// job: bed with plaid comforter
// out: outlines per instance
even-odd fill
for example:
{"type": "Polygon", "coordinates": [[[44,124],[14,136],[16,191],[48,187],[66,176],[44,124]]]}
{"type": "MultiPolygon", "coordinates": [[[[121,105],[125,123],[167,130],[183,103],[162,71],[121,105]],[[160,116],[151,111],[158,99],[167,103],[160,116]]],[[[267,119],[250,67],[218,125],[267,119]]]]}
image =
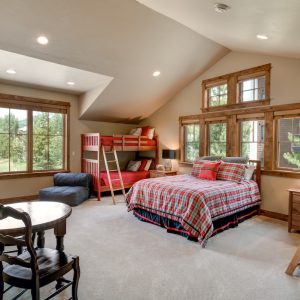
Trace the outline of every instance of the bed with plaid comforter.
{"type": "Polygon", "coordinates": [[[190,175],[189,174],[147,179],[136,182],[126,195],[126,200],[129,212],[136,208],[141,209],[180,223],[183,228],[188,232],[190,236],[196,237],[202,245],[213,234],[213,221],[260,204],[260,195],[257,183],[252,180],[239,183],[228,181],[218,180],[214,181],[202,180],[190,175]]]}

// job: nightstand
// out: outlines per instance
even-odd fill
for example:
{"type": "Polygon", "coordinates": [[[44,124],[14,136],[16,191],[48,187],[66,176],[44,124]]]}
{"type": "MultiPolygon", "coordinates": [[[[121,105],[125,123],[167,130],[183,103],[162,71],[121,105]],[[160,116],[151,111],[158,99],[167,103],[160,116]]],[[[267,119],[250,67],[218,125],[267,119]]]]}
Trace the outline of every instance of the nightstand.
{"type": "Polygon", "coordinates": [[[288,225],[288,230],[290,233],[292,229],[299,230],[300,230],[300,189],[295,189],[293,188],[288,190],[289,192],[289,206],[288,225]]]}
{"type": "Polygon", "coordinates": [[[171,176],[177,175],[177,171],[168,171],[154,170],[150,170],[150,178],[162,177],[171,176]]]}

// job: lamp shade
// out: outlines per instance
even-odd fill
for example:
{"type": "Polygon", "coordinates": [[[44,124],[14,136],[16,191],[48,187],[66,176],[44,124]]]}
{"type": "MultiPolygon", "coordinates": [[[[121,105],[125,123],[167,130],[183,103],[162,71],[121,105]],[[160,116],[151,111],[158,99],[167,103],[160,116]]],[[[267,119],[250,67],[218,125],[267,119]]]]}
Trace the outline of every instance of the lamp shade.
{"type": "Polygon", "coordinates": [[[164,149],[163,148],[162,154],[162,158],[165,159],[175,159],[176,157],[176,150],[164,149]]]}

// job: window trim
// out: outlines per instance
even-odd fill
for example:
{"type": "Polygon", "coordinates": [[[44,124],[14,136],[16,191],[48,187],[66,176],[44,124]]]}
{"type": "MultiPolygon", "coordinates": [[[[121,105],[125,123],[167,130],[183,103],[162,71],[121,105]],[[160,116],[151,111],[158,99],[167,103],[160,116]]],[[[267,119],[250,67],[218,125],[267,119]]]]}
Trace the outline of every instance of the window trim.
{"type": "Polygon", "coordinates": [[[0,179],[21,178],[33,177],[48,176],[61,172],[69,172],[70,168],[70,103],[68,102],[58,101],[43,99],[21,96],[0,93],[0,108],[22,109],[27,110],[28,120],[28,150],[27,159],[28,167],[27,171],[16,171],[12,172],[0,173],[0,179]],[[33,131],[32,124],[32,111],[51,112],[64,114],[63,131],[63,168],[58,170],[33,171],[32,168],[32,129],[33,131]]]}
{"type": "MultiPolygon", "coordinates": [[[[197,115],[183,116],[179,118],[180,127],[187,122],[200,122],[200,134],[202,137],[200,140],[199,156],[207,155],[207,135],[206,124],[209,122],[213,122],[227,120],[227,156],[240,156],[239,135],[240,137],[238,122],[245,120],[265,120],[264,145],[264,169],[261,174],[272,176],[276,176],[292,178],[300,178],[300,169],[298,172],[294,169],[278,169],[276,166],[276,139],[277,134],[276,121],[278,118],[293,117],[300,117],[300,103],[292,103],[273,106],[254,107],[246,108],[241,108],[234,110],[228,110],[216,112],[208,112],[197,115]]],[[[181,160],[180,163],[187,165],[189,165],[181,160]]],[[[182,145],[180,141],[180,147],[182,151],[182,145]]]]}
{"type": "Polygon", "coordinates": [[[260,106],[265,106],[270,104],[270,76],[271,64],[266,64],[260,66],[236,72],[227,74],[212,78],[208,79],[202,81],[202,105],[201,109],[203,113],[207,112],[218,111],[233,109],[253,107],[260,106]],[[247,79],[255,78],[260,76],[265,76],[265,99],[243,102],[240,101],[240,96],[239,85],[240,81],[247,79]],[[208,89],[214,86],[216,86],[227,83],[227,105],[213,106],[209,106],[208,95],[208,89]]]}

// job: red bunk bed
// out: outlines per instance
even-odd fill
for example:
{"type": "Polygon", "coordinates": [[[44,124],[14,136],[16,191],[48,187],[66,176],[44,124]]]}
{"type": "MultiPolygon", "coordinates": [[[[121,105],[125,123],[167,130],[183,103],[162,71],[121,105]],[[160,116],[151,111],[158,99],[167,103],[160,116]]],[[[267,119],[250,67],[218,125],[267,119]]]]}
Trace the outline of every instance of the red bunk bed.
{"type": "MultiPolygon", "coordinates": [[[[93,179],[93,189],[97,194],[98,199],[100,202],[101,192],[110,191],[107,173],[106,171],[101,170],[101,155],[102,147],[104,147],[105,151],[110,151],[114,149],[117,151],[134,151],[138,153],[141,151],[154,151],[155,156],[143,159],[152,159],[153,161],[150,168],[154,168],[158,161],[158,137],[156,134],[151,140],[146,136],[124,135],[102,136],[98,133],[81,134],[81,170],[82,172],[91,174],[93,179]]],[[[125,188],[129,188],[136,182],[142,179],[149,178],[150,176],[150,172],[141,170],[136,172],[122,171],[122,177],[125,188]]],[[[118,172],[110,172],[111,179],[118,179],[118,172]]],[[[142,160],[143,158],[136,154],[136,160],[142,160]]],[[[114,183],[114,188],[120,184],[118,183],[114,183]]]]}

